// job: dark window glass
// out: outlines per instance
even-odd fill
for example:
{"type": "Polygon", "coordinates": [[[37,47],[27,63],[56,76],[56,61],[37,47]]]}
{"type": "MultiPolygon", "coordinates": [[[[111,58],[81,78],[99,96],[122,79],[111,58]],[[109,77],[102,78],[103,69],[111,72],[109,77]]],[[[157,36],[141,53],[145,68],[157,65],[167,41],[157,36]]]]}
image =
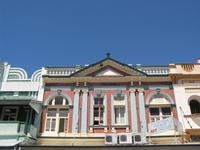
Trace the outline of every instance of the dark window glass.
{"type": "Polygon", "coordinates": [[[96,105],[103,105],[103,98],[95,98],[94,103],[96,105]]]}
{"type": "Polygon", "coordinates": [[[55,98],[55,105],[62,105],[63,103],[63,97],[62,96],[58,96],[56,97],[55,98]]]}
{"type": "Polygon", "coordinates": [[[161,108],[163,116],[164,115],[171,115],[171,111],[170,107],[163,107],[165,108],[161,108]]]}
{"type": "Polygon", "coordinates": [[[68,115],[68,109],[60,109],[59,112],[59,116],[62,117],[67,117],[68,115]]]}
{"type": "Polygon", "coordinates": [[[60,118],[59,123],[59,132],[64,132],[64,128],[65,120],[64,118],[60,118]]]}
{"type": "Polygon", "coordinates": [[[99,125],[103,124],[103,118],[104,108],[102,107],[94,107],[94,125],[99,125]]]}
{"type": "Polygon", "coordinates": [[[200,103],[199,102],[195,100],[191,100],[190,102],[190,106],[191,112],[192,114],[199,113],[200,113],[200,103]]]}
{"type": "Polygon", "coordinates": [[[159,108],[150,108],[150,115],[159,115],[159,108]]]}
{"type": "Polygon", "coordinates": [[[48,109],[48,111],[47,116],[50,117],[55,117],[56,115],[56,113],[57,109],[48,109]]]}

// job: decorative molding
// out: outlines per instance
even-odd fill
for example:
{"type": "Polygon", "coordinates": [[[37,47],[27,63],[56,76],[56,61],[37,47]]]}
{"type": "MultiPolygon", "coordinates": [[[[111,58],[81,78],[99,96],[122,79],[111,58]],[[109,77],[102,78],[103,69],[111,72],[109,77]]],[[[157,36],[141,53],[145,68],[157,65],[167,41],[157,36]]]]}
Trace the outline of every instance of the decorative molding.
{"type": "Polygon", "coordinates": [[[88,93],[89,90],[87,89],[82,89],[83,94],[84,93],[88,93]]]}
{"type": "Polygon", "coordinates": [[[157,92],[159,91],[156,91],[147,96],[146,103],[147,107],[149,105],[151,100],[154,96],[160,94],[158,95],[162,95],[167,98],[168,101],[169,99],[170,104],[173,105],[174,105],[174,102],[170,95],[165,92],[161,91],[157,92]]]}
{"type": "Polygon", "coordinates": [[[130,87],[129,92],[132,93],[136,92],[136,89],[135,88],[131,88],[130,87]]]}
{"type": "Polygon", "coordinates": [[[79,93],[80,91],[80,89],[76,89],[75,88],[74,93],[79,93]]]}
{"type": "Polygon", "coordinates": [[[72,105],[72,101],[70,97],[71,96],[69,96],[63,92],[61,92],[63,91],[59,92],[58,91],[54,93],[50,95],[49,95],[45,101],[44,105],[48,105],[51,100],[55,97],[58,96],[62,96],[68,100],[68,104],[71,105],[72,105]]]}
{"type": "Polygon", "coordinates": [[[137,89],[139,93],[145,92],[144,91],[144,89],[143,88],[139,88],[137,89]]]}
{"type": "Polygon", "coordinates": [[[186,71],[187,72],[192,72],[194,69],[194,64],[181,64],[182,69],[186,71]]]}

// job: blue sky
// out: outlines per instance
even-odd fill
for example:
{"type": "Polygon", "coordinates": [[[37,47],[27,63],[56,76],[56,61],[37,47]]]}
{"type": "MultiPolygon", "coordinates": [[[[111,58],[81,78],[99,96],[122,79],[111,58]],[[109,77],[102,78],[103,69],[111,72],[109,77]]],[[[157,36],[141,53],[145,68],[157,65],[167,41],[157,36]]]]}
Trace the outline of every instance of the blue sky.
{"type": "Polygon", "coordinates": [[[169,63],[188,62],[194,62],[194,59],[200,57],[200,0],[107,0],[18,0],[0,0],[0,61],[7,61],[14,66],[21,67],[28,71],[30,74],[43,66],[73,66],[77,64],[85,65],[94,63],[104,58],[106,52],[110,52],[112,58],[127,64],[158,65],[168,65],[169,63]]]}

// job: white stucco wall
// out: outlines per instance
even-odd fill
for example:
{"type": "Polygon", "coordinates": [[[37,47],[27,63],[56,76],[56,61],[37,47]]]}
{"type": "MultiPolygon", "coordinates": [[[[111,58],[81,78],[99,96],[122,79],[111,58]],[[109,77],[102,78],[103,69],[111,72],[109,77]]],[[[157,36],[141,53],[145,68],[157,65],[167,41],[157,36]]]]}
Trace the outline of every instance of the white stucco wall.
{"type": "Polygon", "coordinates": [[[38,82],[3,82],[2,84],[1,91],[38,91],[39,89],[39,87],[40,83],[38,82]]]}
{"type": "Polygon", "coordinates": [[[178,84],[174,84],[173,87],[174,87],[174,91],[176,102],[178,114],[179,120],[183,125],[183,128],[186,129],[191,129],[190,125],[193,127],[191,128],[200,129],[200,125],[199,127],[191,118],[184,118],[184,115],[191,115],[191,113],[189,103],[189,98],[194,95],[200,96],[200,92],[198,92],[197,88],[200,88],[200,85],[192,85],[178,84]],[[191,92],[186,92],[185,88],[186,89],[190,89],[191,92]],[[188,123],[189,120],[190,126],[188,123]],[[194,90],[191,89],[195,88],[194,89],[194,90]]]}

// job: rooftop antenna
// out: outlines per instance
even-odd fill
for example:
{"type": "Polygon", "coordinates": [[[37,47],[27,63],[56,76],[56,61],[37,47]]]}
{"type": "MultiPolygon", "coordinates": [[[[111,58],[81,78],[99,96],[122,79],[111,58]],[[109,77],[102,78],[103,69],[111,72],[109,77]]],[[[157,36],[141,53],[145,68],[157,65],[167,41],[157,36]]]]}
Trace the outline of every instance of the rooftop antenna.
{"type": "Polygon", "coordinates": [[[111,53],[109,52],[106,53],[107,58],[110,58],[111,53]]]}

